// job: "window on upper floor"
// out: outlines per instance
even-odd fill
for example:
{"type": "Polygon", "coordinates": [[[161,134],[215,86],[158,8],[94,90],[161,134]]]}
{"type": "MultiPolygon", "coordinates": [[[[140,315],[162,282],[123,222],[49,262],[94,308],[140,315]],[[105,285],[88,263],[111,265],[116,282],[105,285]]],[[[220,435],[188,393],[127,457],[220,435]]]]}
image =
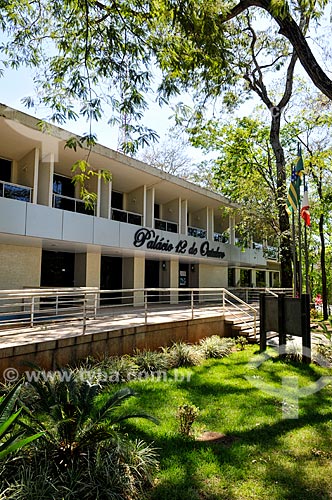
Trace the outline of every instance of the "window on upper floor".
{"type": "Polygon", "coordinates": [[[117,208],[115,209],[123,210],[123,193],[115,191],[112,191],[112,197],[111,202],[112,208],[117,208]]]}
{"type": "Polygon", "coordinates": [[[154,218],[155,218],[159,219],[160,217],[160,205],[158,204],[154,204],[154,218]]]}
{"type": "Polygon", "coordinates": [[[0,180],[6,182],[11,182],[11,175],[12,163],[11,161],[6,159],[0,158],[0,180]]]}
{"type": "Polygon", "coordinates": [[[53,192],[56,194],[72,198],[75,198],[75,187],[72,181],[72,179],[58,174],[54,174],[53,179],[53,192]]]}

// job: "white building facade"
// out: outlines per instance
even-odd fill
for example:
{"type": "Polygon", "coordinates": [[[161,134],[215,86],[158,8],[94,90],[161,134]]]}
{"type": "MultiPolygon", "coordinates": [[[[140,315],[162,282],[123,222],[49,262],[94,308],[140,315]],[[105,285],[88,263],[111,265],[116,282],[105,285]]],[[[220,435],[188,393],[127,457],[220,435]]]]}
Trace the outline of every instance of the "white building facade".
{"type": "Polygon", "coordinates": [[[188,287],[279,286],[279,265],[274,255],[268,258],[262,246],[243,249],[236,245],[235,221],[231,210],[226,213],[222,208],[236,208],[228,200],[221,196],[100,145],[94,147],[88,160],[94,170],[110,170],[113,181],[106,183],[96,176],[91,179],[88,188],[97,194],[97,202],[94,210],[88,210],[79,198],[79,186],[73,185],[71,167],[76,161],[84,158],[87,152],[83,149],[75,151],[64,146],[72,134],[52,125],[42,133],[35,118],[0,104],[0,289],[91,286],[107,290],[115,290],[150,287],[188,287]]]}

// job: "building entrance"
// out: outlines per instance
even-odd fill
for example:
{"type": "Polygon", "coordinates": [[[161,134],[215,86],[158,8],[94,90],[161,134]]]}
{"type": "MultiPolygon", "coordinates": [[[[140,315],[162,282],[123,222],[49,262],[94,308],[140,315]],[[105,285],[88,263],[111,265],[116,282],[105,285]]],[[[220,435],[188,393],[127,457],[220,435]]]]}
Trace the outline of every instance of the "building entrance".
{"type": "MultiPolygon", "coordinates": [[[[145,288],[159,288],[159,275],[160,265],[159,261],[149,260],[145,260],[145,288]]],[[[148,292],[148,301],[151,302],[155,301],[159,301],[159,295],[155,292],[148,292]]]]}
{"type": "MultiPolygon", "coordinates": [[[[103,256],[101,258],[100,288],[102,290],[122,290],[122,269],[123,265],[122,258],[119,257],[103,256]]],[[[109,292],[101,294],[102,300],[102,305],[109,304],[109,305],[121,303],[122,293],[120,292],[114,292],[110,293],[109,292]]]]}
{"type": "Polygon", "coordinates": [[[41,275],[41,281],[40,283],[42,287],[58,288],[59,287],[74,287],[75,254],[66,252],[55,252],[42,250],[41,275]]]}

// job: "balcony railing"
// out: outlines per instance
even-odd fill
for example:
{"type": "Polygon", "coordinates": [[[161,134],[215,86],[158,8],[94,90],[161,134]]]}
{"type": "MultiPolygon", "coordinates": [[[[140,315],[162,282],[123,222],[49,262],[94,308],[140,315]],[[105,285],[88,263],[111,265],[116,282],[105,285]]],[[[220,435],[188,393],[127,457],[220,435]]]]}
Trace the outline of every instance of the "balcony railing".
{"type": "Polygon", "coordinates": [[[154,224],[155,228],[156,229],[169,232],[176,233],[178,232],[178,224],[171,221],[164,220],[155,218],[154,220],[154,224]]]}
{"type": "Polygon", "coordinates": [[[95,209],[93,208],[86,207],[85,202],[82,200],[62,195],[53,193],[53,207],[64,210],[83,214],[90,215],[95,215],[95,209]]]}
{"type": "Polygon", "coordinates": [[[30,202],[32,201],[32,188],[25,186],[20,185],[7,182],[0,181],[0,196],[3,197],[17,200],[21,201],[30,202]]]}
{"type": "Polygon", "coordinates": [[[123,210],[112,208],[111,211],[111,219],[116,221],[123,222],[136,225],[142,225],[142,215],[140,214],[123,210]]]}
{"type": "Polygon", "coordinates": [[[222,243],[228,243],[229,241],[229,236],[225,234],[221,233],[214,232],[214,241],[222,243]]]}
{"type": "Polygon", "coordinates": [[[207,232],[205,229],[193,227],[188,226],[188,235],[191,236],[198,238],[202,238],[202,239],[207,237],[207,232]]]}

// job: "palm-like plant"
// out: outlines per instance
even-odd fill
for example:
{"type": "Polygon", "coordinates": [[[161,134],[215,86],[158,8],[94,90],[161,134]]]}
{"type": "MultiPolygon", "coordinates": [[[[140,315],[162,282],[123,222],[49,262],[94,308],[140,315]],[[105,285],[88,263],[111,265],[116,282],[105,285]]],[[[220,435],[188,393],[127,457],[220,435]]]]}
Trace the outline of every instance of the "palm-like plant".
{"type": "Polygon", "coordinates": [[[20,449],[24,446],[40,437],[43,433],[38,433],[27,437],[23,437],[25,432],[23,428],[19,426],[19,417],[23,408],[20,408],[16,411],[15,410],[16,404],[21,387],[21,382],[12,388],[8,393],[0,398],[0,459],[2,459],[8,455],[20,449]]]}
{"type": "Polygon", "coordinates": [[[121,414],[116,410],[128,399],[136,394],[131,388],[124,388],[113,394],[106,393],[102,394],[102,386],[77,379],[74,372],[63,372],[55,375],[53,379],[48,378],[44,380],[31,382],[38,396],[37,401],[33,401],[31,409],[37,412],[38,417],[34,417],[30,410],[30,418],[34,421],[37,428],[44,431],[44,436],[52,452],[53,457],[59,465],[67,467],[70,462],[97,451],[98,445],[104,442],[110,447],[119,447],[122,440],[118,425],[125,420],[132,418],[145,418],[157,423],[155,418],[142,412],[127,414],[121,414]]]}

